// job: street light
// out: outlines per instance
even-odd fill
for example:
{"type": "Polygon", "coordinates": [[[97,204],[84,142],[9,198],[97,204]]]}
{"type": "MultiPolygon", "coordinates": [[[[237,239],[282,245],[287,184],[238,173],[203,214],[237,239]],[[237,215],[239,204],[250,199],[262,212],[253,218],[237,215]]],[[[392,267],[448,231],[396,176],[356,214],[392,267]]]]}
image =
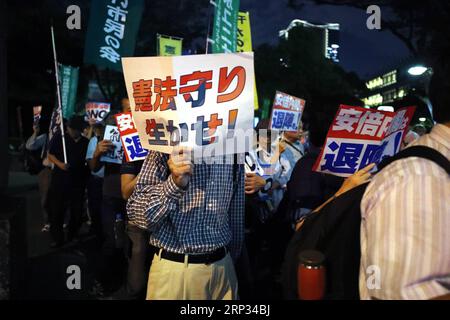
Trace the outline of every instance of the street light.
{"type": "Polygon", "coordinates": [[[411,75],[416,76],[420,76],[424,74],[428,69],[428,68],[422,65],[417,65],[412,67],[411,66],[408,70],[408,73],[411,75]]]}
{"type": "MultiPolygon", "coordinates": [[[[417,64],[417,65],[412,66],[408,69],[408,73],[413,76],[416,77],[420,77],[423,86],[424,86],[425,96],[421,95],[417,95],[417,97],[425,103],[428,109],[428,110],[432,120],[433,118],[433,107],[430,100],[426,95],[428,93],[430,80],[433,74],[433,70],[431,67],[427,67],[421,64],[417,64]]],[[[426,121],[422,121],[420,122],[424,122],[426,121]]]]}
{"type": "Polygon", "coordinates": [[[393,107],[391,106],[380,106],[376,109],[379,111],[384,111],[393,112],[395,111],[393,107]]]}

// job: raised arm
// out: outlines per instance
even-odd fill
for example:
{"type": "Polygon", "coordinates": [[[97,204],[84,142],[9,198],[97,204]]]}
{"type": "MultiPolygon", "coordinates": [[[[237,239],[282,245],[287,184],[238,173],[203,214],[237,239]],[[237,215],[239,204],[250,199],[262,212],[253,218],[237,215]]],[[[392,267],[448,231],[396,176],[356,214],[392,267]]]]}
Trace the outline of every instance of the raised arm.
{"type": "Polygon", "coordinates": [[[151,230],[156,227],[167,218],[170,213],[178,211],[179,205],[179,201],[183,196],[186,190],[189,179],[186,177],[192,173],[192,166],[188,164],[180,164],[174,165],[167,155],[158,152],[150,151],[143,165],[135,187],[133,192],[127,203],[127,214],[139,227],[151,230]]]}

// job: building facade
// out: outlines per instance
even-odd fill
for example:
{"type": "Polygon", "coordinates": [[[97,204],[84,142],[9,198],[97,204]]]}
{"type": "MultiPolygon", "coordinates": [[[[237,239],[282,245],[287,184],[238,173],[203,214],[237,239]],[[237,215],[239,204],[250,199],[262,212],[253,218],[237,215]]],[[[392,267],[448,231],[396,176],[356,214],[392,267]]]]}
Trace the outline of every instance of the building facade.
{"type": "Polygon", "coordinates": [[[324,57],[331,60],[336,63],[340,62],[339,61],[339,34],[340,26],[338,23],[314,24],[304,20],[295,19],[290,23],[286,29],[279,31],[279,37],[288,41],[289,37],[289,31],[295,28],[301,27],[306,28],[315,28],[322,38],[323,44],[323,53],[324,57]]]}

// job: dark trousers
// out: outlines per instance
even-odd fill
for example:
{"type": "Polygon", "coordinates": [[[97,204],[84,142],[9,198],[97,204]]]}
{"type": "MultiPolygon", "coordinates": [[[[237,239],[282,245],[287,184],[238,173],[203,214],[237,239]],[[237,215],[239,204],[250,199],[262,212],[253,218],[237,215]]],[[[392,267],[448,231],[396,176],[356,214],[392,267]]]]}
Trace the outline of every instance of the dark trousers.
{"type": "Polygon", "coordinates": [[[87,186],[88,208],[91,219],[91,230],[100,240],[102,237],[102,223],[101,218],[102,214],[103,184],[103,178],[98,177],[93,175],[92,174],[89,178],[87,186]]]}
{"type": "Polygon", "coordinates": [[[102,223],[103,243],[103,248],[104,254],[108,255],[113,253],[116,248],[123,249],[123,241],[125,238],[125,229],[126,207],[126,203],[124,199],[103,195],[102,214],[101,219],[102,223]]]}
{"type": "Polygon", "coordinates": [[[145,299],[146,293],[149,270],[152,258],[154,253],[152,248],[149,244],[149,233],[148,231],[135,226],[131,224],[127,224],[128,246],[128,268],[126,290],[128,299],[132,300],[145,299]]]}
{"type": "Polygon", "coordinates": [[[50,186],[51,176],[51,170],[49,167],[45,167],[39,172],[38,177],[38,184],[40,196],[40,200],[41,206],[43,213],[43,220],[44,224],[48,224],[49,222],[49,210],[48,195],[50,186]]]}
{"type": "Polygon", "coordinates": [[[97,276],[107,292],[116,290],[124,283],[124,279],[126,275],[126,259],[121,239],[125,239],[126,235],[125,234],[124,221],[126,214],[125,202],[124,199],[103,195],[102,213],[101,217],[103,238],[102,249],[102,258],[98,267],[97,276]],[[123,221],[115,221],[121,219],[123,221]]]}
{"type": "Polygon", "coordinates": [[[244,241],[241,252],[241,256],[238,259],[235,264],[235,268],[238,281],[239,285],[238,287],[239,293],[239,298],[242,300],[249,300],[254,299],[255,295],[255,288],[254,277],[252,268],[250,262],[246,245],[246,241],[244,241]]]}
{"type": "Polygon", "coordinates": [[[52,175],[48,197],[50,213],[49,217],[51,226],[49,230],[54,241],[60,243],[64,242],[64,232],[63,228],[65,213],[68,208],[69,211],[70,219],[68,227],[68,241],[72,240],[78,232],[82,223],[82,216],[84,192],[85,188],[83,184],[79,183],[74,184],[68,175],[52,175]]]}

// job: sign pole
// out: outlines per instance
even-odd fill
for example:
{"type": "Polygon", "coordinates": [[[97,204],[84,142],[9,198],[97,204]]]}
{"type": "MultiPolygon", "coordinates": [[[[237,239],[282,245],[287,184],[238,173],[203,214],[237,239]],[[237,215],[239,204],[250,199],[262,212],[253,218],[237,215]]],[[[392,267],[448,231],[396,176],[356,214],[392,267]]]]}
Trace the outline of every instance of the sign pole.
{"type": "MultiPolygon", "coordinates": [[[[210,32],[211,18],[212,14],[215,14],[213,13],[211,13],[211,8],[208,17],[208,25],[206,41],[206,47],[205,54],[208,54],[209,42],[211,42],[211,39],[209,37],[210,32]]],[[[213,6],[213,10],[212,10],[214,13],[215,6],[216,8],[216,3],[214,1],[210,0],[210,4],[213,6]]]]}
{"type": "Polygon", "coordinates": [[[55,68],[55,76],[57,88],[57,97],[60,116],[60,126],[62,141],[64,159],[64,163],[68,164],[67,163],[67,159],[65,142],[65,138],[63,120],[62,106],[61,97],[60,87],[59,74],[57,58],[55,45],[54,32],[53,25],[51,25],[51,29],[52,43],[54,60],[55,68]]]}

